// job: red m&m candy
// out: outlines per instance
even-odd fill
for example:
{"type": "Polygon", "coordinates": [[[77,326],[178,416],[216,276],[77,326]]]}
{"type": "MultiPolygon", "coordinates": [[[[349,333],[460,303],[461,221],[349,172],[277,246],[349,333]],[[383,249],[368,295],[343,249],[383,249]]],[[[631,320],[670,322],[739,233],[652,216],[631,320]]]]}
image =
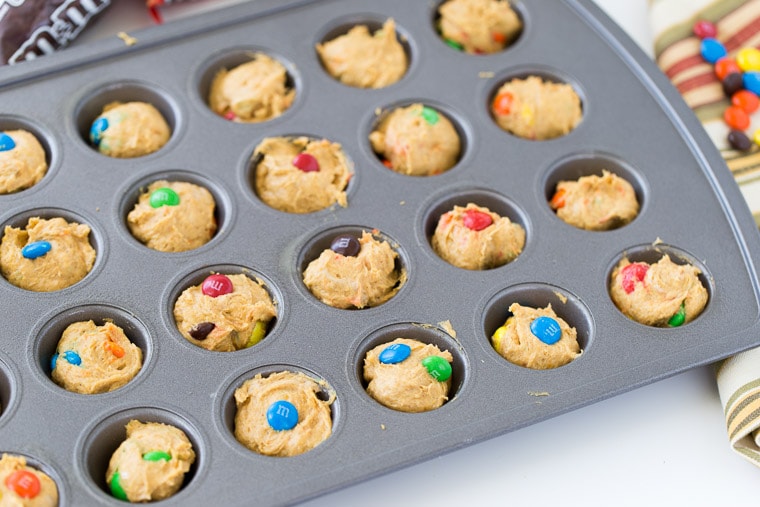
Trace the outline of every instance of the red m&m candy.
{"type": "Polygon", "coordinates": [[[319,164],[317,160],[313,155],[306,153],[300,153],[293,159],[292,164],[299,169],[304,172],[316,172],[320,170],[319,164]]]}
{"type": "Polygon", "coordinates": [[[629,294],[635,290],[635,283],[638,279],[642,283],[649,268],[648,264],[642,263],[633,263],[626,266],[621,270],[622,276],[621,284],[626,293],[629,294]]]}
{"type": "Polygon", "coordinates": [[[479,231],[485,229],[493,223],[493,220],[491,216],[485,213],[471,209],[464,212],[463,220],[463,224],[468,228],[475,231],[479,231]]]}
{"type": "Polygon", "coordinates": [[[714,23],[706,20],[699,20],[694,24],[693,28],[693,32],[698,38],[703,39],[708,38],[712,38],[716,37],[717,33],[717,28],[714,23]]]}
{"type": "Polygon", "coordinates": [[[207,277],[202,283],[201,288],[203,294],[212,297],[216,297],[231,293],[233,290],[233,285],[231,280],[227,276],[220,274],[215,274],[207,277]]]}

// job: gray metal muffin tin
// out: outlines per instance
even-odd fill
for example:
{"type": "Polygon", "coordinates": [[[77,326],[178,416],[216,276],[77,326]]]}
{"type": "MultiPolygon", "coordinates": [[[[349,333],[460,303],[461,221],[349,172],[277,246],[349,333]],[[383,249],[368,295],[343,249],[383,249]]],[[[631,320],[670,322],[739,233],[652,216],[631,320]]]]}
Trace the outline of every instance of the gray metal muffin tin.
{"type": "Polygon", "coordinates": [[[47,149],[51,169],[41,183],[17,194],[0,196],[0,223],[20,225],[30,216],[61,216],[89,224],[98,257],[92,272],[78,284],[55,293],[31,293],[0,280],[5,325],[0,330],[0,451],[22,454],[56,479],[63,505],[122,505],[107,492],[104,476],[109,456],[124,437],[124,424],[131,418],[172,423],[187,431],[198,456],[182,490],[164,505],[260,505],[292,503],[533,423],[759,344],[757,263],[760,247],[755,225],[732,178],[695,117],[651,61],[588,0],[516,2],[526,27],[518,41],[503,53],[478,56],[457,52],[442,42],[434,28],[436,2],[389,0],[278,1],[262,0],[132,34],[138,41],[132,47],[115,38],[0,71],[0,129],[23,127],[35,132],[47,149]],[[233,438],[234,389],[254,372],[301,370],[328,382],[336,393],[333,435],[316,449],[294,458],[266,457],[247,450],[233,438]],[[300,134],[339,141],[356,168],[348,190],[349,206],[299,216],[275,211],[259,201],[251,187],[249,159],[263,137],[300,134]],[[253,348],[233,353],[210,353],[186,342],[174,327],[171,308],[179,292],[211,271],[254,273],[267,283],[280,313],[268,337],[253,348]],[[337,233],[375,228],[392,240],[409,279],[396,296],[381,307],[350,311],[331,308],[314,299],[301,282],[301,270],[337,233]],[[691,324],[671,329],[649,328],[625,318],[608,296],[609,273],[622,255],[655,261],[663,250],[700,268],[711,298],[703,314],[691,324]],[[452,397],[441,409],[421,414],[399,413],[379,405],[364,392],[360,371],[365,350],[401,335],[437,343],[455,354],[452,397]],[[71,321],[88,319],[116,321],[144,351],[144,369],[130,384],[112,393],[87,396],[66,392],[49,379],[49,360],[61,331],[71,321]],[[124,223],[140,188],[162,177],[198,182],[209,188],[217,199],[219,231],[209,244],[196,250],[173,254],[151,251],[132,238],[124,223]],[[367,139],[377,111],[417,101],[435,107],[453,120],[463,139],[462,159],[452,170],[434,177],[408,177],[391,172],[373,155],[367,139]],[[528,230],[525,250],[511,265],[472,273],[447,264],[431,250],[429,239],[440,213],[471,200],[511,217],[528,230]],[[584,119],[568,136],[540,143],[517,138],[497,128],[487,108],[497,87],[508,78],[532,74],[570,83],[582,96],[584,119]],[[260,124],[235,124],[218,117],[206,107],[205,94],[217,69],[241,62],[249,51],[264,51],[284,62],[298,91],[294,106],[280,118],[260,124]],[[410,55],[410,68],[401,82],[380,90],[353,89],[334,81],[321,67],[313,46],[359,22],[375,27],[393,16],[410,55]],[[578,331],[584,354],[568,365],[546,372],[511,365],[491,348],[488,337],[505,320],[510,302],[544,306],[549,303],[578,331]],[[643,208],[632,224],[610,232],[586,232],[562,223],[546,205],[557,181],[600,171],[605,167],[633,183],[643,208]],[[169,120],[174,134],[163,150],[138,159],[118,160],[99,155],[86,141],[89,125],[102,105],[113,100],[145,100],[157,106],[169,120]],[[447,320],[457,336],[445,332],[447,320]]]}

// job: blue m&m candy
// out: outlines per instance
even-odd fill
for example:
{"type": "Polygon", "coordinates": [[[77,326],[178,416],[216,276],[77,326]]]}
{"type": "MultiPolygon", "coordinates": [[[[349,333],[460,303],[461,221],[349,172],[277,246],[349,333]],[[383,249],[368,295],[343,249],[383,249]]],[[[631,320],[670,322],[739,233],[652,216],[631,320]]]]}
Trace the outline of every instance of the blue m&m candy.
{"type": "Polygon", "coordinates": [[[70,351],[66,351],[62,354],[66,361],[73,365],[78,366],[80,366],[82,361],[81,362],[81,357],[74,351],[68,350],[70,351]]]}
{"type": "Polygon", "coordinates": [[[411,353],[411,349],[407,344],[395,343],[387,347],[380,353],[379,358],[380,363],[385,364],[396,364],[401,362],[408,358],[411,353]]]}
{"type": "Polygon", "coordinates": [[[540,316],[531,322],[530,327],[531,333],[541,341],[546,344],[551,345],[560,340],[562,332],[558,322],[553,318],[544,316],[540,316]]]}
{"type": "Polygon", "coordinates": [[[108,129],[109,125],[108,118],[101,117],[96,119],[91,126],[89,136],[90,136],[90,140],[95,146],[99,146],[102,139],[102,135],[104,131],[108,129]]]}
{"type": "Polygon", "coordinates": [[[0,152],[7,151],[14,149],[16,145],[14,141],[10,136],[5,133],[0,133],[0,152]]]}
{"type": "Polygon", "coordinates": [[[742,77],[743,81],[743,85],[745,89],[756,94],[756,95],[760,95],[760,72],[752,71],[748,72],[744,72],[742,77]]]}
{"type": "Polygon", "coordinates": [[[702,57],[707,61],[714,64],[716,62],[727,55],[727,51],[721,42],[713,38],[706,38],[701,41],[700,50],[702,57]]]}
{"type": "Polygon", "coordinates": [[[271,404],[266,413],[267,421],[270,427],[276,431],[281,431],[290,430],[294,428],[298,422],[298,412],[296,408],[291,402],[280,400],[271,404]]]}
{"type": "Polygon", "coordinates": [[[51,250],[51,244],[47,241],[36,241],[28,244],[22,248],[21,252],[23,257],[27,259],[35,259],[39,257],[43,256],[51,250]]]}
{"type": "Polygon", "coordinates": [[[52,357],[51,356],[50,364],[51,370],[54,370],[56,368],[57,362],[59,355],[58,353],[54,353],[52,357]]]}

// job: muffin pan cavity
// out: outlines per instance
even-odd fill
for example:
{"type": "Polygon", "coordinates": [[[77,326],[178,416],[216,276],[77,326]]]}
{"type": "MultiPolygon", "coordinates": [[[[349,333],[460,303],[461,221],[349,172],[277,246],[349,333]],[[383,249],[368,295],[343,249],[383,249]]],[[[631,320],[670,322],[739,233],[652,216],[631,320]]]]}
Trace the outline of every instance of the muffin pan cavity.
{"type": "MultiPolygon", "coordinates": [[[[543,420],[760,345],[760,234],[735,182],[697,118],[654,64],[590,0],[514,1],[523,30],[512,46],[488,55],[467,54],[448,47],[435,28],[438,0],[255,0],[134,34],[139,44],[129,47],[116,38],[4,69],[0,77],[1,127],[26,126],[42,139],[52,172],[31,189],[0,197],[3,226],[23,227],[30,217],[59,217],[89,226],[96,259],[90,274],[66,289],[46,293],[23,290],[0,279],[5,326],[0,329],[0,422],[4,447],[55,465],[67,505],[122,505],[108,491],[105,475],[110,455],[122,441],[128,420],[168,422],[185,430],[199,456],[181,490],[163,505],[289,505],[543,420]],[[307,452],[281,459],[253,452],[234,438],[235,390],[258,373],[270,376],[283,371],[301,372],[326,384],[323,397],[334,396],[331,436],[307,452]],[[277,211],[256,194],[254,149],[267,137],[302,137],[339,143],[352,168],[345,200],[311,212],[277,211]],[[610,277],[619,259],[656,261],[666,252],[674,262],[698,266],[708,297],[707,308],[689,324],[669,329],[637,324],[617,309],[610,295],[610,277]],[[367,394],[361,370],[366,352],[400,335],[433,344],[452,353],[451,390],[446,401],[431,410],[409,413],[387,408],[367,394]],[[144,367],[135,378],[112,393],[87,396],[68,392],[51,381],[50,359],[62,330],[73,321],[115,322],[144,353],[144,367]],[[126,221],[142,190],[159,179],[195,183],[214,195],[218,230],[205,245],[173,254],[150,249],[133,237],[126,221]],[[391,110],[419,103],[453,124],[462,145],[455,165],[433,177],[407,177],[383,166],[368,137],[391,110]],[[490,107],[500,86],[512,78],[532,76],[569,85],[579,95],[583,117],[570,133],[545,142],[527,142],[496,126],[490,107]],[[492,269],[457,268],[434,253],[431,239],[442,214],[471,202],[508,218],[525,230],[524,247],[510,262],[492,269]],[[362,89],[337,83],[323,68],[316,47],[362,23],[375,31],[391,18],[410,66],[398,81],[382,88],[362,89]],[[268,55],[284,65],[286,86],[296,92],[293,104],[274,120],[242,124],[213,114],[207,102],[213,77],[258,53],[268,55]],[[507,320],[511,303],[553,310],[578,332],[578,350],[565,365],[543,370],[519,366],[497,354],[490,339],[507,320]],[[630,182],[642,208],[634,220],[615,230],[593,233],[564,224],[548,205],[559,182],[602,173],[603,168],[630,182]],[[149,155],[122,160],[98,154],[88,141],[91,125],[106,103],[139,100],[156,106],[172,130],[168,143],[149,155]],[[273,302],[230,339],[219,313],[188,312],[175,319],[175,304],[185,291],[215,274],[252,280],[251,293],[266,292],[273,302]],[[371,283],[332,306],[313,294],[304,274],[323,251],[344,269],[319,268],[320,279],[350,287],[363,271],[371,283]],[[360,238],[365,231],[398,255],[348,258],[357,245],[338,236],[360,238]],[[363,290],[391,284],[387,299],[363,299],[363,290]],[[230,479],[243,471],[252,478],[230,487],[230,479]],[[48,430],[51,413],[56,416],[55,433],[48,430]],[[381,263],[387,276],[374,277],[381,263]],[[552,394],[537,404],[536,393],[552,394]]],[[[285,162],[312,176],[313,163],[299,151],[285,155],[285,162]]],[[[470,214],[466,245],[476,250],[483,244],[469,233],[488,221],[481,215],[470,214]]],[[[209,291],[223,297],[224,278],[212,278],[209,291]]]]}
{"type": "Polygon", "coordinates": [[[8,131],[23,130],[28,132],[33,135],[42,147],[45,153],[45,159],[47,166],[46,173],[40,181],[30,187],[10,193],[0,193],[0,200],[7,196],[12,196],[19,192],[23,192],[32,189],[38,188],[48,180],[57,169],[59,156],[59,150],[54,137],[47,128],[37,123],[26,118],[8,115],[0,115],[0,133],[8,131]]]}

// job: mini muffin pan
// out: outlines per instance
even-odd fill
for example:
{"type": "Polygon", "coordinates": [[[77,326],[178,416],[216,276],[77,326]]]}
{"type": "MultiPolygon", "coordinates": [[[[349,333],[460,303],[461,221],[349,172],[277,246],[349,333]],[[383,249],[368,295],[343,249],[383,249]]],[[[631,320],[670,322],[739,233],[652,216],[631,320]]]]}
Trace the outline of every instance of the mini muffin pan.
{"type": "Polygon", "coordinates": [[[514,2],[525,26],[516,43],[493,55],[468,55],[450,48],[435,32],[436,2],[345,0],[260,0],[132,34],[138,42],[130,46],[115,38],[3,69],[0,79],[0,129],[25,128],[36,134],[46,149],[51,169],[41,182],[28,190],[0,197],[0,224],[19,226],[32,216],[58,216],[90,224],[97,259],[91,273],[74,286],[52,293],[30,293],[0,279],[5,324],[0,331],[0,451],[24,455],[56,480],[63,505],[123,505],[108,493],[104,477],[109,457],[123,439],[130,418],[171,423],[186,431],[198,456],[181,490],[161,505],[273,505],[297,502],[553,416],[760,344],[757,265],[760,243],[754,222],[721,158],[675,89],[640,50],[589,0],[514,2]],[[246,449],[233,438],[234,390],[252,375],[283,370],[301,371],[326,382],[335,393],[332,436],[312,451],[290,458],[264,457],[246,449]],[[303,215],[276,212],[258,199],[251,184],[253,150],[264,137],[304,135],[340,142],[356,171],[347,189],[348,205],[303,215]],[[213,353],[190,344],[176,330],[171,310],[179,293],[212,271],[248,274],[264,282],[279,312],[263,342],[239,352],[213,353]],[[379,307],[342,311],[317,301],[300,280],[303,269],[337,234],[375,229],[394,246],[407,279],[395,297],[379,307]],[[663,254],[699,266],[710,302],[697,320],[677,328],[652,328],[630,321],[618,311],[608,295],[609,274],[622,256],[651,262],[663,254]],[[365,392],[360,369],[366,350],[398,336],[417,338],[450,350],[454,356],[451,399],[439,409],[419,414],[398,413],[375,402],[365,392]],[[115,392],[90,396],[66,392],[51,381],[49,362],[59,335],[68,323],[86,319],[115,321],[144,352],[144,368],[130,383],[115,392]],[[217,201],[218,232],[206,246],[179,254],[148,250],[130,235],[125,219],[141,188],[162,177],[206,185],[217,201]],[[373,154],[367,137],[383,111],[415,101],[440,110],[453,121],[462,138],[463,152],[455,168],[434,177],[410,177],[392,172],[373,154]],[[470,201],[489,207],[526,228],[526,248],[514,262],[488,271],[466,271],[447,264],[433,252],[429,240],[441,213],[470,201]],[[529,75],[570,83],[582,98],[583,120],[569,135],[547,141],[527,141],[504,132],[493,122],[489,102],[504,80],[529,75]],[[321,66],[313,46],[361,22],[377,29],[389,16],[395,19],[411,65],[399,83],[377,90],[353,89],[332,79],[321,66]],[[284,63],[297,95],[293,106],[279,118],[258,124],[231,123],[209,111],[205,98],[214,73],[259,50],[284,63]],[[504,360],[492,349],[488,338],[504,322],[510,303],[551,307],[577,330],[583,354],[567,365],[545,372],[523,368],[504,360]],[[609,232],[585,232],[561,222],[547,205],[557,181],[595,173],[605,168],[632,182],[642,206],[632,223],[609,232]],[[116,100],[145,100],[161,110],[173,130],[167,146],[149,156],[123,160],[102,156],[87,143],[89,126],[104,104],[116,100]]]}

